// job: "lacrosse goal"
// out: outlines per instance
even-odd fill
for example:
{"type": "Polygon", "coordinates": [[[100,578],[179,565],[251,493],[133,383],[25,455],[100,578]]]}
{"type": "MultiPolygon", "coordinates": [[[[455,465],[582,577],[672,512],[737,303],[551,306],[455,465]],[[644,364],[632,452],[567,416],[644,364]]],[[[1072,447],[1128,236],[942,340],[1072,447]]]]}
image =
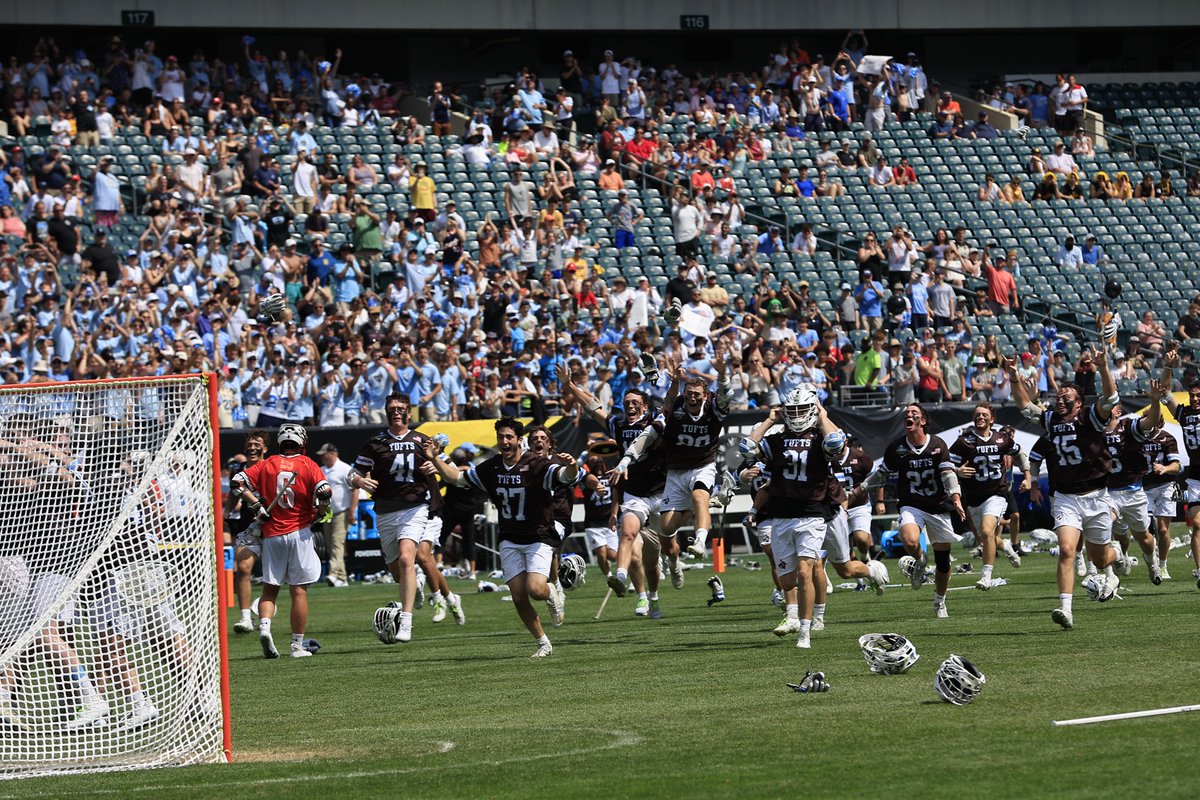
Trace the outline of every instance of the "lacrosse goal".
{"type": "Polygon", "coordinates": [[[223,581],[218,581],[222,543],[216,427],[216,376],[193,376],[0,386],[0,778],[136,769],[224,761],[231,756],[223,581]]]}

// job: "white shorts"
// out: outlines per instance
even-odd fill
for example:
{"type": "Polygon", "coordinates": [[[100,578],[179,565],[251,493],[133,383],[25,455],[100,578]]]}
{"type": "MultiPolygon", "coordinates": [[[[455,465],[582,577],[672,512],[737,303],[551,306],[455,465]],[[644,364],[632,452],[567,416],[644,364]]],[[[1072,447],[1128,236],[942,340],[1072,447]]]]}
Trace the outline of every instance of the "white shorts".
{"type": "Polygon", "coordinates": [[[1003,519],[1007,510],[1007,497],[1001,496],[990,496],[982,503],[975,506],[968,506],[967,510],[971,517],[977,532],[982,536],[984,517],[990,516],[998,520],[1003,519]]]}
{"type": "Polygon", "coordinates": [[[954,532],[953,525],[947,513],[932,513],[912,507],[902,506],[900,510],[898,525],[902,527],[906,525],[915,525],[924,530],[929,544],[952,544],[960,541],[962,537],[954,532]]]}
{"type": "Polygon", "coordinates": [[[638,519],[641,525],[645,526],[652,515],[660,513],[661,499],[657,497],[646,498],[626,493],[620,507],[620,515],[632,514],[638,519]]]}
{"type": "Polygon", "coordinates": [[[1184,501],[1189,505],[1200,503],[1200,480],[1188,478],[1186,484],[1184,491],[1184,501]]]}
{"type": "Polygon", "coordinates": [[[548,578],[550,573],[551,561],[555,551],[551,545],[543,543],[523,544],[517,544],[504,540],[500,544],[500,554],[504,579],[506,583],[522,573],[536,573],[548,578]]]}
{"type": "Polygon", "coordinates": [[[304,528],[288,534],[263,538],[262,567],[263,584],[278,586],[286,585],[299,586],[315,583],[321,576],[321,563],[315,550],[311,528],[304,528]]]}
{"type": "Polygon", "coordinates": [[[1111,508],[1116,514],[1113,524],[1113,531],[1118,534],[1141,533],[1150,530],[1150,518],[1146,493],[1142,487],[1131,489],[1109,490],[1108,494],[1111,508]]]}
{"type": "Polygon", "coordinates": [[[870,533],[872,528],[872,504],[870,502],[848,509],[848,526],[851,533],[858,531],[870,533]]]}
{"type": "Polygon", "coordinates": [[[1178,494],[1177,493],[1176,484],[1172,482],[1145,490],[1150,514],[1156,517],[1164,517],[1173,519],[1176,515],[1178,494]]]}
{"type": "MultiPolygon", "coordinates": [[[[106,584],[96,607],[98,613],[94,622],[102,629],[126,638],[144,638],[158,636],[168,632],[179,635],[185,634],[185,628],[178,616],[171,601],[167,600],[153,605],[144,605],[119,592],[116,579],[110,579],[106,584]]],[[[157,571],[161,576],[157,580],[168,580],[160,566],[157,571]]]]}
{"type": "Polygon", "coordinates": [[[766,547],[771,546],[772,540],[772,533],[774,524],[776,520],[772,518],[757,523],[756,530],[760,546],[766,547]]]}
{"type": "Polygon", "coordinates": [[[1070,494],[1057,491],[1052,498],[1052,514],[1056,529],[1062,527],[1072,527],[1083,531],[1086,541],[1096,544],[1107,544],[1111,541],[1112,531],[1112,516],[1107,489],[1100,489],[1084,494],[1070,494]]]}
{"type": "Polygon", "coordinates": [[[419,505],[406,509],[377,515],[376,524],[385,563],[390,564],[399,558],[399,540],[405,539],[418,543],[422,541],[428,528],[428,505],[419,505]]]}
{"type": "MultiPolygon", "coordinates": [[[[40,617],[52,608],[62,596],[71,581],[65,576],[52,573],[45,573],[35,578],[31,586],[30,603],[35,618],[40,617]]],[[[74,617],[76,605],[75,596],[71,595],[57,612],[52,615],[49,621],[56,621],[66,624],[71,623],[74,617]]]]}
{"type": "Polygon", "coordinates": [[[816,560],[820,558],[820,552],[827,533],[828,526],[823,519],[814,517],[786,518],[776,519],[772,531],[773,541],[772,548],[778,574],[789,574],[796,570],[798,559],[803,558],[816,560]]]}
{"type": "Polygon", "coordinates": [[[826,558],[833,563],[838,564],[847,563],[851,558],[849,518],[846,509],[840,509],[836,515],[827,525],[827,532],[823,542],[826,553],[826,558]]]}
{"type": "Polygon", "coordinates": [[[693,511],[692,488],[701,487],[711,492],[716,483],[717,469],[715,463],[688,470],[668,470],[660,511],[693,511]]]}
{"type": "Polygon", "coordinates": [[[421,543],[429,543],[435,548],[439,547],[442,528],[442,518],[439,516],[430,516],[427,520],[424,532],[420,540],[421,543]]]}
{"type": "Polygon", "coordinates": [[[601,526],[599,527],[589,527],[584,529],[584,535],[586,546],[589,551],[594,551],[599,548],[604,547],[615,552],[618,548],[618,533],[607,526],[601,526]]]}

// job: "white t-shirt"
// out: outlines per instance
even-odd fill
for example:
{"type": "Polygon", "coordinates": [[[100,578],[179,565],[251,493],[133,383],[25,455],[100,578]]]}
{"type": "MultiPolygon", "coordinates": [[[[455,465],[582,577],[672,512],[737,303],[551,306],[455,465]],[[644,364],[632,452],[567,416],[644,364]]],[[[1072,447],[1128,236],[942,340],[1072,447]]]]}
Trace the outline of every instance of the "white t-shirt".
{"type": "Polygon", "coordinates": [[[293,177],[293,188],[296,195],[301,197],[310,198],[315,197],[315,189],[313,188],[316,182],[316,168],[312,163],[301,162],[296,165],[293,177]]]}

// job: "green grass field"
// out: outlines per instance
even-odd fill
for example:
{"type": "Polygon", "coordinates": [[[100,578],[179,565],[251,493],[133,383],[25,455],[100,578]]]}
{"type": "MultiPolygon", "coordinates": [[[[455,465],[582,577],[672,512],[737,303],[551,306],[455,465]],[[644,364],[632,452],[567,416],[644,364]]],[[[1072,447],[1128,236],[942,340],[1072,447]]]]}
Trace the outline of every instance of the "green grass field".
{"type": "MultiPolygon", "coordinates": [[[[725,574],[727,601],[709,608],[708,572],[689,571],[683,591],[665,590],[663,620],[634,619],[632,598],[611,599],[601,622],[593,619],[605,586],[594,568],[588,584],[570,595],[565,626],[549,632],[556,648],[552,659],[531,660],[534,644],[501,594],[479,594],[459,580],[469,624],[429,624],[429,607],[417,612],[414,642],[386,648],[369,631],[373,609],[394,597],[394,585],[313,589],[311,632],[325,647],[315,659],[265,661],[253,635],[231,641],[235,758],[232,765],[34,780],[2,785],[4,797],[306,797],[779,797],[790,792],[812,797],[1195,797],[1200,789],[1194,757],[1200,712],[1055,730],[1051,720],[1200,702],[1199,596],[1182,549],[1171,561],[1175,581],[1153,588],[1141,566],[1125,582],[1124,599],[1099,605],[1076,593],[1076,630],[1062,632],[1048,618],[1056,600],[1051,556],[1032,555],[1018,572],[1001,563],[996,574],[1013,582],[986,594],[969,589],[949,593],[950,620],[932,618],[932,587],[891,589],[884,597],[841,590],[830,596],[826,631],[815,634],[811,652],[770,634],[781,615],[769,604],[769,573],[733,567],[725,574]],[[872,675],[856,647],[861,633],[898,631],[914,641],[922,660],[903,676],[872,675]],[[988,686],[972,706],[956,707],[941,703],[931,685],[937,665],[952,652],[972,660],[985,672],[988,686]],[[822,695],[798,695],[784,687],[811,667],[825,671],[833,689],[822,695]]],[[[951,586],[972,586],[975,575],[955,577],[951,586]]],[[[285,621],[275,629],[277,641],[287,643],[285,621]]]]}

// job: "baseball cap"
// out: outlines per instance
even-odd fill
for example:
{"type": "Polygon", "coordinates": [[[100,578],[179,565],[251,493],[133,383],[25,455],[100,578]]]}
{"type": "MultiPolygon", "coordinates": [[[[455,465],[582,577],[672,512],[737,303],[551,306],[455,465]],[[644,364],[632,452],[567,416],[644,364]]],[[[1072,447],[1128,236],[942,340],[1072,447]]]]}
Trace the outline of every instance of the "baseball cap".
{"type": "Polygon", "coordinates": [[[1026,352],[1021,355],[1022,360],[1027,361],[1033,361],[1033,356],[1030,352],[1026,352]]]}
{"type": "Polygon", "coordinates": [[[325,442],[317,451],[318,454],[324,454],[332,452],[336,453],[338,450],[337,446],[331,442],[325,442]]]}
{"type": "Polygon", "coordinates": [[[848,283],[847,282],[843,282],[840,286],[841,291],[842,290],[851,290],[852,286],[848,283]]]}

